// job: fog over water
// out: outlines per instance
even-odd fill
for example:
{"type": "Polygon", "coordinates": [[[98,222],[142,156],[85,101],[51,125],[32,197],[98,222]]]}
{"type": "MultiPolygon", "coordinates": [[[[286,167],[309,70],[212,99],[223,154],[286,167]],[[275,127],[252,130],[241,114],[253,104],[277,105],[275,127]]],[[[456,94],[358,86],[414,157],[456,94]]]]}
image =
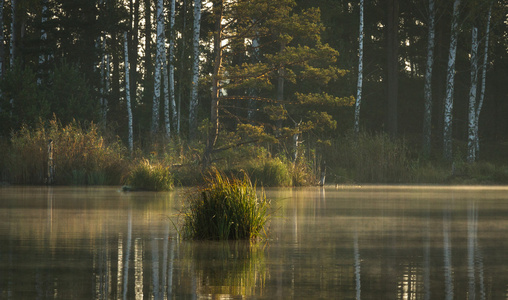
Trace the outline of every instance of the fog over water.
{"type": "Polygon", "coordinates": [[[177,238],[185,189],[164,193],[122,193],[115,187],[0,187],[0,299],[9,299],[265,299],[281,298],[308,299],[316,298],[359,299],[506,299],[508,292],[508,187],[372,186],[329,186],[301,188],[274,188],[265,191],[273,203],[266,240],[255,243],[236,242],[188,241],[177,238]]]}

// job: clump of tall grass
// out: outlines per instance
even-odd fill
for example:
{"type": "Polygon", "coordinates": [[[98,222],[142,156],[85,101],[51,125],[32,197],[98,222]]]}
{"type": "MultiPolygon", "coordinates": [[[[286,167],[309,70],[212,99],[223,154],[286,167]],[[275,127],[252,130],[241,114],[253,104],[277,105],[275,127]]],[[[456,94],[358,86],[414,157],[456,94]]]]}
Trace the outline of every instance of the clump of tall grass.
{"type": "Polygon", "coordinates": [[[263,192],[259,197],[256,192],[256,186],[252,184],[249,178],[245,173],[241,179],[234,176],[227,176],[219,171],[213,170],[205,179],[207,184],[194,194],[190,196],[187,210],[184,215],[183,231],[186,237],[194,239],[227,240],[250,239],[256,239],[264,232],[264,228],[268,218],[268,209],[270,204],[263,192]]]}
{"type": "Polygon", "coordinates": [[[134,190],[161,191],[167,191],[173,189],[173,177],[168,166],[156,162],[152,163],[147,159],[143,159],[134,165],[125,182],[134,190]]]}
{"type": "Polygon", "coordinates": [[[72,122],[64,127],[55,118],[48,123],[40,122],[34,129],[24,126],[17,132],[13,133],[8,151],[7,165],[9,172],[7,176],[11,182],[21,184],[44,184],[48,170],[48,143],[52,140],[53,150],[54,183],[59,184],[118,184],[126,165],[124,158],[125,149],[118,140],[107,144],[100,134],[97,124],[91,123],[86,128],[77,122],[72,122]]]}

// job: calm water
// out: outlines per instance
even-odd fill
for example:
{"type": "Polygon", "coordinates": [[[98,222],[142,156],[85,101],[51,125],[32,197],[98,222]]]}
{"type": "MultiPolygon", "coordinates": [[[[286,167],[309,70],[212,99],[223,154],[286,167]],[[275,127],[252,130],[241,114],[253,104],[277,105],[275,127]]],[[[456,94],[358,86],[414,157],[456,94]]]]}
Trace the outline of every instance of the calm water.
{"type": "Polygon", "coordinates": [[[0,187],[0,299],[253,299],[293,298],[300,299],[508,299],[508,187],[453,187],[447,188],[366,186],[267,190],[274,206],[267,241],[250,246],[248,242],[205,242],[179,241],[174,224],[179,221],[178,214],[182,206],[183,190],[167,193],[122,193],[113,188],[0,187]]]}

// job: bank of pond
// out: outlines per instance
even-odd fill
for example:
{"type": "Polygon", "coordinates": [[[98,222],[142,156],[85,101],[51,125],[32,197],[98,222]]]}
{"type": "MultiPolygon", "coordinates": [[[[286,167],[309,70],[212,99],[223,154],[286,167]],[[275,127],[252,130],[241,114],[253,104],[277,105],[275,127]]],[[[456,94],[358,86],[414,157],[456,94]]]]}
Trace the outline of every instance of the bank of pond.
{"type": "MultiPolygon", "coordinates": [[[[229,175],[240,176],[245,173],[257,185],[266,187],[309,186],[323,184],[359,184],[368,183],[391,184],[508,184],[508,164],[503,160],[502,149],[486,150],[482,157],[491,159],[470,163],[466,161],[463,147],[459,147],[453,161],[445,162],[434,157],[422,158],[419,151],[404,140],[394,140],[384,134],[347,134],[316,145],[302,142],[295,148],[288,141],[247,143],[238,146],[222,141],[216,150],[205,155],[205,146],[201,141],[189,142],[157,138],[144,150],[140,147],[130,152],[118,138],[104,136],[98,126],[92,123],[85,128],[74,122],[63,127],[56,119],[35,128],[23,127],[9,138],[0,138],[0,149],[4,154],[0,159],[0,181],[15,184],[38,185],[42,184],[63,185],[125,185],[126,189],[135,190],[165,191],[177,186],[197,186],[204,183],[203,175],[215,168],[229,175]]],[[[238,136],[230,139],[239,142],[238,136]]]]}

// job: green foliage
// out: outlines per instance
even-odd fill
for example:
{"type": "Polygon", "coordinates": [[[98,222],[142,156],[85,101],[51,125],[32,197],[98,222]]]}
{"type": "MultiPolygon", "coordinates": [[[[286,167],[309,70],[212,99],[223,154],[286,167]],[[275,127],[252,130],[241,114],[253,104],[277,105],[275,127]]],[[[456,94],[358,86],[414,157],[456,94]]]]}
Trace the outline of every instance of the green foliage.
{"type": "Polygon", "coordinates": [[[40,118],[45,119],[50,117],[50,105],[45,97],[42,96],[42,92],[37,85],[37,78],[35,73],[30,67],[24,67],[17,62],[13,68],[8,70],[2,78],[0,86],[1,87],[0,112],[1,128],[0,134],[4,135],[9,134],[11,129],[19,129],[22,124],[26,124],[30,126],[35,126],[40,118]]]}
{"type": "Polygon", "coordinates": [[[93,98],[89,83],[80,71],[76,65],[69,64],[64,61],[56,66],[55,69],[50,72],[48,81],[43,90],[43,96],[51,106],[51,113],[56,115],[64,125],[74,121],[83,122],[98,121],[99,101],[93,98]]]}
{"type": "Polygon", "coordinates": [[[48,120],[55,114],[64,125],[69,124],[75,121],[82,123],[91,122],[98,119],[98,102],[92,96],[90,85],[76,66],[63,62],[58,64],[49,72],[47,80],[41,81],[39,85],[37,76],[33,69],[27,66],[23,67],[18,63],[3,76],[0,85],[2,91],[0,99],[0,117],[2,127],[0,134],[8,134],[10,130],[18,130],[23,124],[33,128],[41,120],[48,120]]]}
{"type": "Polygon", "coordinates": [[[362,183],[397,183],[403,181],[411,180],[412,173],[410,168],[411,156],[409,150],[403,141],[399,140],[393,140],[385,134],[378,134],[374,135],[370,134],[361,133],[357,136],[350,134],[342,139],[334,140],[330,148],[324,152],[323,158],[325,159],[333,174],[328,174],[328,178],[336,177],[337,181],[352,181],[362,183]]]}
{"type": "Polygon", "coordinates": [[[51,139],[53,143],[53,162],[55,170],[54,179],[55,184],[118,184],[126,164],[123,157],[125,150],[119,142],[106,143],[99,133],[97,126],[92,123],[85,130],[79,123],[75,122],[63,127],[57,120],[53,119],[47,125],[42,121],[34,130],[25,125],[17,132],[12,135],[8,154],[7,167],[9,171],[8,177],[13,183],[26,184],[41,184],[45,182],[48,168],[48,143],[51,139]]]}
{"type": "Polygon", "coordinates": [[[504,184],[508,183],[508,170],[506,166],[493,164],[488,162],[482,162],[468,163],[464,161],[453,163],[451,173],[448,169],[448,176],[446,182],[457,184],[487,184],[500,183],[504,184]]]}
{"type": "Polygon", "coordinates": [[[246,171],[254,181],[264,186],[292,186],[292,176],[289,168],[287,163],[285,163],[278,158],[270,159],[262,159],[264,160],[254,161],[250,162],[248,166],[246,167],[246,171]]]}
{"type": "Polygon", "coordinates": [[[317,94],[317,93],[304,94],[296,92],[295,96],[298,102],[309,105],[327,105],[331,107],[337,107],[348,106],[350,107],[354,105],[355,101],[354,97],[350,96],[351,97],[337,97],[324,93],[317,94]]]}
{"type": "Polygon", "coordinates": [[[161,191],[170,191],[173,187],[173,177],[168,166],[164,165],[160,163],[152,163],[146,159],[142,159],[136,164],[130,172],[127,178],[126,183],[134,190],[161,191]]]}
{"type": "Polygon", "coordinates": [[[188,238],[197,239],[225,240],[252,239],[259,238],[265,231],[264,227],[268,219],[268,210],[270,203],[266,198],[263,192],[259,197],[256,192],[256,186],[252,184],[246,173],[242,179],[232,176],[229,177],[214,169],[205,179],[206,183],[205,187],[201,188],[189,197],[189,201],[184,220],[183,231],[188,238]]]}

